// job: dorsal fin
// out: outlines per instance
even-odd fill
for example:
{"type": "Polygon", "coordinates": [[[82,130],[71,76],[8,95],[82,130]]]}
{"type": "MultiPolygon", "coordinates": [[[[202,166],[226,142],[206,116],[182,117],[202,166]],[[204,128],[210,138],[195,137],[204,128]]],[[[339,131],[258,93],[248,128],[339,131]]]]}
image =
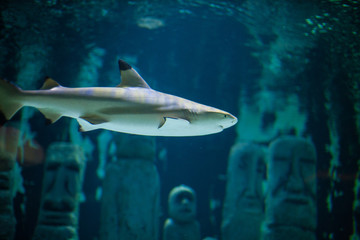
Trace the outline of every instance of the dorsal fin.
{"type": "Polygon", "coordinates": [[[51,89],[55,87],[60,87],[60,86],[56,81],[49,77],[46,77],[43,85],[40,89],[43,90],[47,90],[51,89]]]}
{"type": "Polygon", "coordinates": [[[119,60],[118,62],[122,80],[120,84],[116,87],[133,87],[150,88],[143,78],[132,68],[129,64],[122,60],[119,60]]]}

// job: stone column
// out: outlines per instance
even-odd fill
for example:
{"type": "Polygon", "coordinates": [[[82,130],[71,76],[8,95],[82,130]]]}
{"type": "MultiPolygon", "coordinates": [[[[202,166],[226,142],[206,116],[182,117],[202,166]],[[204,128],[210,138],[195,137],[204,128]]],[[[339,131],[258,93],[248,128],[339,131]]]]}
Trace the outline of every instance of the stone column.
{"type": "Polygon", "coordinates": [[[14,214],[13,207],[14,183],[14,178],[15,156],[5,151],[0,150],[0,240],[10,240],[14,238],[16,221],[14,214]]]}
{"type": "Polygon", "coordinates": [[[189,187],[184,185],[180,185],[172,189],[169,194],[168,203],[168,208],[169,218],[165,222],[163,232],[163,240],[200,240],[201,237],[200,232],[200,225],[196,218],[196,195],[194,190],[189,187]]]}
{"type": "Polygon", "coordinates": [[[355,197],[354,195],[353,210],[353,214],[354,228],[353,239],[360,239],[360,169],[358,169],[356,176],[355,184],[354,189],[355,197]]]}
{"type": "Polygon", "coordinates": [[[117,146],[117,160],[107,164],[105,177],[103,181],[103,193],[101,207],[101,215],[100,240],[158,240],[158,228],[160,189],[160,184],[158,172],[154,164],[155,148],[155,143],[154,138],[117,134],[114,139],[117,146]]]}
{"type": "Polygon", "coordinates": [[[76,145],[70,143],[58,142],[50,145],[47,151],[44,173],[41,203],[38,221],[33,238],[35,240],[45,239],[50,240],[74,240],[78,239],[78,221],[79,203],[82,185],[85,166],[85,159],[82,148],[76,145]]]}
{"type": "Polygon", "coordinates": [[[315,234],[317,217],[316,200],[316,151],[314,145],[309,141],[302,138],[291,136],[283,136],[271,143],[269,151],[268,180],[268,194],[266,198],[266,226],[264,234],[264,240],[281,240],[285,239],[302,240],[316,240],[315,234]]]}
{"type": "Polygon", "coordinates": [[[237,240],[235,239],[258,240],[261,238],[261,225],[264,219],[264,205],[263,182],[266,174],[265,157],[265,152],[263,147],[252,143],[238,143],[232,147],[228,163],[226,193],[223,210],[223,218],[221,227],[223,240],[237,240]]]}

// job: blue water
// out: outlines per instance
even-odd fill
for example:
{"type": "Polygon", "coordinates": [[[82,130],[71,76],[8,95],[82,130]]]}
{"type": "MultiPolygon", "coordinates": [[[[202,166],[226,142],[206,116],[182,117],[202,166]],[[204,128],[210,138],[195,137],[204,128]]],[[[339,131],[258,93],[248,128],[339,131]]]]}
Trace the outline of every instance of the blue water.
{"type": "MultiPolygon", "coordinates": [[[[300,125],[288,128],[276,125],[278,111],[283,111],[281,107],[264,111],[260,127],[265,133],[277,128],[276,133],[260,135],[248,126],[250,137],[245,137],[243,121],[219,134],[200,137],[182,138],[156,137],[157,156],[161,150],[166,149],[166,159],[156,161],[161,181],[161,205],[163,213],[160,220],[160,229],[166,216],[167,195],[174,186],[185,184],[195,189],[198,197],[198,218],[203,236],[221,237],[221,206],[211,210],[208,205],[211,198],[223,202],[225,193],[225,176],[230,148],[237,141],[254,141],[266,146],[279,135],[290,134],[310,138],[316,146],[318,159],[317,206],[318,210],[316,239],[347,239],[360,228],[356,223],[359,213],[353,209],[358,163],[360,157],[359,130],[360,126],[359,39],[359,1],[327,1],[295,3],[265,1],[109,1],[61,1],[51,0],[15,1],[9,0],[0,2],[2,17],[0,21],[0,75],[25,89],[39,89],[45,76],[50,76],[64,86],[74,87],[95,86],[115,86],[121,82],[116,60],[120,58],[129,62],[154,89],[225,110],[241,119],[247,106],[266,106],[277,101],[281,102],[289,96],[296,96],[300,103],[297,105],[306,118],[300,125]],[[334,145],[334,138],[336,143],[339,164],[334,165],[329,147],[334,145]],[[258,93],[269,93],[272,97],[269,101],[257,102],[258,93]],[[274,45],[280,39],[284,39],[280,47],[274,45]],[[329,198],[333,205],[329,209],[329,198]]],[[[15,198],[14,208],[18,220],[16,239],[29,239],[34,229],[39,206],[43,171],[43,164],[21,168],[26,191],[15,198]],[[20,211],[25,204],[26,215],[20,211]]],[[[96,188],[101,186],[101,181],[96,174],[98,163],[96,149],[87,165],[83,189],[86,199],[80,208],[79,239],[96,239],[99,235],[100,202],[94,199],[96,188]]],[[[33,134],[44,150],[54,141],[69,141],[69,119],[62,119],[52,125],[45,126],[45,119],[38,111],[27,120],[33,134]]],[[[89,137],[94,144],[101,130],[82,134],[89,137]]],[[[21,111],[11,121],[21,120],[21,111]]]]}

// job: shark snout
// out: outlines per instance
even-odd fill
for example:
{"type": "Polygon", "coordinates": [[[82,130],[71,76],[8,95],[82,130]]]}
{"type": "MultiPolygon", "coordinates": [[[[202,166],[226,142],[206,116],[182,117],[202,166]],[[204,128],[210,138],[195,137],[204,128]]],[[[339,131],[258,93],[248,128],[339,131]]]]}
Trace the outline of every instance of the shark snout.
{"type": "Polygon", "coordinates": [[[225,129],[230,127],[236,124],[238,120],[237,119],[236,117],[231,114],[227,113],[224,117],[219,124],[220,128],[225,129]]]}
{"type": "Polygon", "coordinates": [[[236,124],[238,120],[237,119],[236,117],[232,116],[233,118],[231,121],[232,126],[233,125],[236,124]]]}
{"type": "Polygon", "coordinates": [[[231,114],[229,114],[229,117],[228,117],[230,121],[228,122],[230,122],[230,126],[232,126],[236,124],[238,120],[236,117],[231,114]]]}

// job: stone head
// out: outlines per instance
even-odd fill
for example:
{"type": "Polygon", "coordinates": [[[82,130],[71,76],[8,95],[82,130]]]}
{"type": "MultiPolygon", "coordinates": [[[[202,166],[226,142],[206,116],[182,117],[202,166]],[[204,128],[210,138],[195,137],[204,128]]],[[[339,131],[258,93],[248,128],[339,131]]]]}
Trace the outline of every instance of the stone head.
{"type": "Polygon", "coordinates": [[[263,189],[262,184],[266,174],[265,157],[265,151],[261,146],[251,143],[238,143],[231,150],[229,161],[227,176],[228,180],[228,194],[230,190],[235,195],[237,200],[236,205],[240,207],[245,211],[254,212],[263,212],[263,189]]]}
{"type": "Polygon", "coordinates": [[[271,143],[269,153],[268,178],[268,184],[269,194],[267,200],[268,212],[268,216],[274,224],[289,224],[310,230],[314,228],[316,224],[316,153],[314,145],[309,141],[303,138],[291,136],[285,136],[278,139],[271,143]]]}
{"type": "Polygon", "coordinates": [[[194,221],[196,216],[196,195],[193,189],[189,187],[184,185],[180,185],[172,189],[169,194],[168,203],[169,215],[175,222],[182,223],[186,223],[194,221]]]}
{"type": "Polygon", "coordinates": [[[84,158],[82,150],[79,146],[75,146],[67,143],[55,143],[49,147],[45,164],[45,169],[43,183],[43,188],[41,210],[39,219],[39,223],[42,224],[58,226],[77,226],[77,211],[79,199],[81,191],[81,187],[84,168],[84,158]]]}

